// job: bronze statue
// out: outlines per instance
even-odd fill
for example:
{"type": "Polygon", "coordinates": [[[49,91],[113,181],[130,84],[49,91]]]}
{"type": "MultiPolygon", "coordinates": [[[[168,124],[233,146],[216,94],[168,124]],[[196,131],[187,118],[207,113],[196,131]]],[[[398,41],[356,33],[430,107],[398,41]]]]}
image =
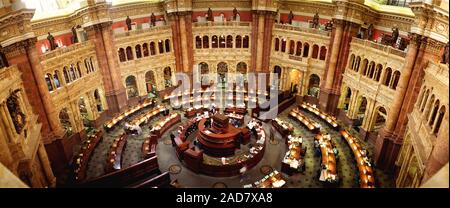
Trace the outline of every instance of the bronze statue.
{"type": "Polygon", "coordinates": [[[129,17],[128,15],[126,19],[126,23],[128,30],[128,31],[132,30],[131,22],[132,22],[130,18],[129,17]]]}
{"type": "Polygon", "coordinates": [[[395,44],[399,36],[399,31],[397,27],[393,27],[395,28],[392,28],[392,37],[391,42],[392,40],[392,45],[396,45],[395,44]]]}
{"type": "Polygon", "coordinates": [[[450,42],[448,42],[445,47],[444,49],[444,53],[443,54],[441,63],[446,64],[450,63],[449,62],[449,46],[450,42]]]}
{"type": "Polygon", "coordinates": [[[233,10],[233,20],[236,20],[238,13],[238,12],[236,8],[236,6],[233,10]]]}
{"type": "Polygon", "coordinates": [[[332,26],[333,26],[332,20],[328,21],[325,25],[325,30],[327,31],[331,31],[332,30],[332,26]]]}
{"type": "Polygon", "coordinates": [[[48,33],[47,40],[49,41],[50,49],[51,50],[53,50],[57,48],[57,43],[56,45],[55,39],[50,33],[49,31],[48,33]]]}
{"type": "Polygon", "coordinates": [[[212,8],[208,8],[208,12],[207,13],[208,17],[207,21],[213,21],[213,13],[211,9],[212,8]]]}
{"type": "Polygon", "coordinates": [[[319,15],[317,11],[313,18],[313,28],[317,28],[319,25],[319,15]]]}
{"type": "Polygon", "coordinates": [[[292,24],[292,21],[294,17],[294,15],[292,11],[291,10],[288,16],[288,23],[291,24],[292,24]]]}
{"type": "Polygon", "coordinates": [[[154,13],[152,13],[150,19],[151,26],[155,26],[156,24],[156,15],[155,17],[154,13]]]}
{"type": "Polygon", "coordinates": [[[367,38],[368,40],[372,40],[373,36],[373,31],[374,27],[373,29],[373,24],[370,24],[367,30],[367,38]]]}
{"type": "Polygon", "coordinates": [[[71,28],[72,32],[72,43],[78,43],[78,39],[76,30],[76,26],[75,26],[71,28]]]}

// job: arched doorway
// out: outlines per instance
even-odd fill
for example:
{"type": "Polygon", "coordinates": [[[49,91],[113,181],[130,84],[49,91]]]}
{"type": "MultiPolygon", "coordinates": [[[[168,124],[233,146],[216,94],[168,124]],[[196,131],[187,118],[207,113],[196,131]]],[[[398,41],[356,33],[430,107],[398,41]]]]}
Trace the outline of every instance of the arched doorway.
{"type": "Polygon", "coordinates": [[[153,71],[149,71],[147,72],[146,72],[145,76],[145,80],[147,93],[151,93],[156,92],[156,80],[154,74],[154,72],[153,71]]]}
{"type": "Polygon", "coordinates": [[[318,75],[314,74],[310,75],[308,87],[308,95],[314,97],[318,98],[320,90],[320,77],[318,75]]]}
{"type": "Polygon", "coordinates": [[[138,91],[136,81],[136,77],[134,76],[128,76],[125,81],[126,83],[126,87],[127,95],[128,99],[138,96],[138,91]]]}
{"type": "Polygon", "coordinates": [[[60,112],[59,115],[59,119],[62,126],[66,131],[68,136],[72,135],[73,134],[73,130],[72,123],[70,121],[70,117],[67,108],[63,108],[60,112]]]}
{"type": "Polygon", "coordinates": [[[374,117],[373,124],[373,131],[377,131],[385,126],[385,124],[387,117],[387,112],[385,108],[383,107],[379,107],[376,111],[376,113],[374,117]]]}
{"type": "Polygon", "coordinates": [[[202,61],[199,65],[201,81],[201,83],[207,85],[205,84],[209,84],[208,83],[209,67],[207,63],[203,62],[202,61]]]}
{"type": "Polygon", "coordinates": [[[360,97],[359,99],[359,103],[356,114],[356,122],[355,120],[354,124],[357,128],[358,132],[363,122],[366,109],[367,105],[367,99],[364,97],[360,97]]]}
{"type": "Polygon", "coordinates": [[[344,112],[348,112],[349,108],[349,105],[351,97],[352,92],[350,88],[348,87],[347,86],[344,92],[342,103],[340,107],[344,112]]]}
{"type": "Polygon", "coordinates": [[[80,97],[79,101],[78,102],[79,111],[81,116],[82,121],[84,126],[86,127],[90,126],[90,118],[91,120],[89,113],[87,104],[84,97],[80,97]]]}
{"type": "Polygon", "coordinates": [[[98,89],[97,88],[94,92],[94,97],[96,105],[97,111],[99,112],[103,112],[103,107],[101,99],[101,96],[98,89]]]}
{"type": "Polygon", "coordinates": [[[172,72],[170,67],[165,67],[164,70],[164,77],[165,87],[171,87],[172,85],[172,72]]]}
{"type": "Polygon", "coordinates": [[[243,76],[242,75],[242,80],[237,80],[237,83],[239,83],[239,85],[243,85],[243,84],[247,79],[246,75],[247,73],[247,64],[244,62],[239,62],[236,67],[236,70],[238,74],[242,74],[243,76]]]}

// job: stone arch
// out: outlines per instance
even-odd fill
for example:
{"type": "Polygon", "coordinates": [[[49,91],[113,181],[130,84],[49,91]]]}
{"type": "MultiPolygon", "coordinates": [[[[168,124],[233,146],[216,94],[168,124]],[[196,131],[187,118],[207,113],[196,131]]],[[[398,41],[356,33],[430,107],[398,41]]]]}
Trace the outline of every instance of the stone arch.
{"type": "Polygon", "coordinates": [[[156,55],[156,47],[155,42],[151,41],[153,42],[150,42],[150,55],[156,55]]]}
{"type": "Polygon", "coordinates": [[[141,46],[142,45],[138,44],[135,46],[136,56],[137,59],[142,58],[142,55],[141,46]]]}
{"type": "Polygon", "coordinates": [[[243,38],[243,48],[249,48],[249,36],[248,35],[244,35],[243,38]]]}
{"type": "Polygon", "coordinates": [[[304,44],[303,51],[303,57],[308,57],[309,53],[309,43],[305,42],[304,44]]]}
{"type": "Polygon", "coordinates": [[[97,112],[103,112],[104,110],[103,100],[103,96],[102,95],[98,89],[95,89],[93,95],[95,101],[97,112]]]}
{"type": "Polygon", "coordinates": [[[236,66],[236,71],[239,73],[243,74],[247,74],[247,64],[244,62],[239,62],[236,66]]]}
{"type": "Polygon", "coordinates": [[[281,41],[281,52],[286,52],[286,48],[287,42],[285,38],[284,37],[281,41]]]}
{"type": "Polygon", "coordinates": [[[197,49],[201,49],[202,47],[202,38],[200,36],[196,36],[195,41],[196,50],[197,49]]]}
{"type": "Polygon", "coordinates": [[[352,97],[352,91],[350,87],[346,86],[344,86],[341,94],[342,96],[342,100],[339,107],[341,109],[345,112],[347,112],[349,110],[351,95],[352,97]]]}
{"type": "Polygon", "coordinates": [[[376,131],[384,127],[387,117],[387,113],[386,109],[382,106],[380,106],[375,109],[374,114],[372,121],[373,130],[376,131]]]}
{"type": "Polygon", "coordinates": [[[242,37],[239,35],[237,35],[235,41],[235,47],[238,48],[242,48],[242,37]]]}
{"type": "Polygon", "coordinates": [[[171,50],[170,41],[171,40],[167,39],[163,42],[165,42],[165,52],[170,52],[171,50]]]}
{"type": "Polygon", "coordinates": [[[379,82],[381,77],[382,72],[383,68],[382,70],[382,66],[381,64],[377,64],[376,67],[374,76],[374,80],[377,82],[379,82]]]}
{"type": "Polygon", "coordinates": [[[316,44],[314,44],[312,48],[312,57],[313,59],[317,59],[318,58],[319,50],[319,46],[316,44]]]}
{"type": "Polygon", "coordinates": [[[226,37],[226,48],[233,48],[233,36],[229,35],[226,37]]]}
{"type": "Polygon", "coordinates": [[[204,37],[203,35],[202,42],[203,48],[209,48],[209,37],[205,35],[204,37]]]}
{"type": "Polygon", "coordinates": [[[126,60],[125,50],[122,48],[121,47],[118,51],[119,61],[121,62],[125,62],[126,60]]]}
{"type": "Polygon", "coordinates": [[[294,40],[290,40],[289,43],[289,53],[290,55],[294,55],[295,51],[295,41],[294,40]]]}
{"type": "Polygon", "coordinates": [[[302,52],[302,42],[301,41],[297,41],[296,46],[296,54],[295,55],[297,56],[301,56],[302,52]]]}
{"type": "Polygon", "coordinates": [[[60,88],[61,86],[60,73],[57,69],[54,73],[53,78],[54,83],[56,88],[60,88]]]}
{"type": "Polygon", "coordinates": [[[148,43],[144,43],[142,46],[143,55],[144,57],[148,57],[149,56],[149,52],[148,43]]]}
{"type": "Polygon", "coordinates": [[[433,134],[438,134],[440,128],[445,114],[446,113],[446,109],[445,106],[441,106],[441,109],[440,107],[436,122],[434,122],[433,130],[433,134]]]}
{"type": "Polygon", "coordinates": [[[132,49],[129,45],[126,49],[126,56],[128,61],[131,60],[135,59],[134,58],[133,54],[132,49]]]}
{"type": "Polygon", "coordinates": [[[395,90],[398,84],[400,77],[400,73],[397,69],[393,74],[392,79],[392,84],[391,88],[395,90]]]}
{"type": "Polygon", "coordinates": [[[90,109],[89,101],[87,97],[80,97],[78,100],[78,107],[82,122],[83,122],[83,126],[87,127],[92,125],[90,121],[94,120],[91,108],[90,109]]]}
{"type": "Polygon", "coordinates": [[[321,46],[320,51],[320,55],[319,59],[321,60],[325,60],[326,58],[327,52],[327,48],[325,46],[321,46]]]}
{"type": "Polygon", "coordinates": [[[45,80],[49,91],[52,92],[54,89],[52,75],[48,73],[44,76],[45,78],[45,80]]]}
{"type": "Polygon", "coordinates": [[[215,35],[213,35],[211,39],[212,43],[212,48],[218,48],[219,46],[219,40],[217,36],[215,35]]]}

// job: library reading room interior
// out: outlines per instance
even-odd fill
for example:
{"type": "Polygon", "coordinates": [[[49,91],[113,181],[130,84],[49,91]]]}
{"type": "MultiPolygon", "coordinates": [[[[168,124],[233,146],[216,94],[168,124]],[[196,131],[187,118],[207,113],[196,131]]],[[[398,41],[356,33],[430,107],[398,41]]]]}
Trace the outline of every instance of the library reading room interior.
{"type": "Polygon", "coordinates": [[[419,188],[449,187],[449,0],[0,0],[0,187],[36,188],[91,187],[165,188],[419,188]]]}

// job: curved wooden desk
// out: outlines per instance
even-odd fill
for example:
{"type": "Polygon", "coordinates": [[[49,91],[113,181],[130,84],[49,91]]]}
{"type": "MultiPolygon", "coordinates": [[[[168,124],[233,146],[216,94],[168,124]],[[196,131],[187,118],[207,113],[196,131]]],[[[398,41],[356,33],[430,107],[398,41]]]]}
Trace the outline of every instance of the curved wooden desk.
{"type": "Polygon", "coordinates": [[[198,124],[198,140],[201,144],[204,151],[208,155],[221,157],[234,155],[234,150],[240,146],[240,142],[236,141],[241,133],[241,130],[228,124],[222,133],[215,133],[211,131],[205,127],[205,123],[208,119],[201,119],[198,124]]]}

